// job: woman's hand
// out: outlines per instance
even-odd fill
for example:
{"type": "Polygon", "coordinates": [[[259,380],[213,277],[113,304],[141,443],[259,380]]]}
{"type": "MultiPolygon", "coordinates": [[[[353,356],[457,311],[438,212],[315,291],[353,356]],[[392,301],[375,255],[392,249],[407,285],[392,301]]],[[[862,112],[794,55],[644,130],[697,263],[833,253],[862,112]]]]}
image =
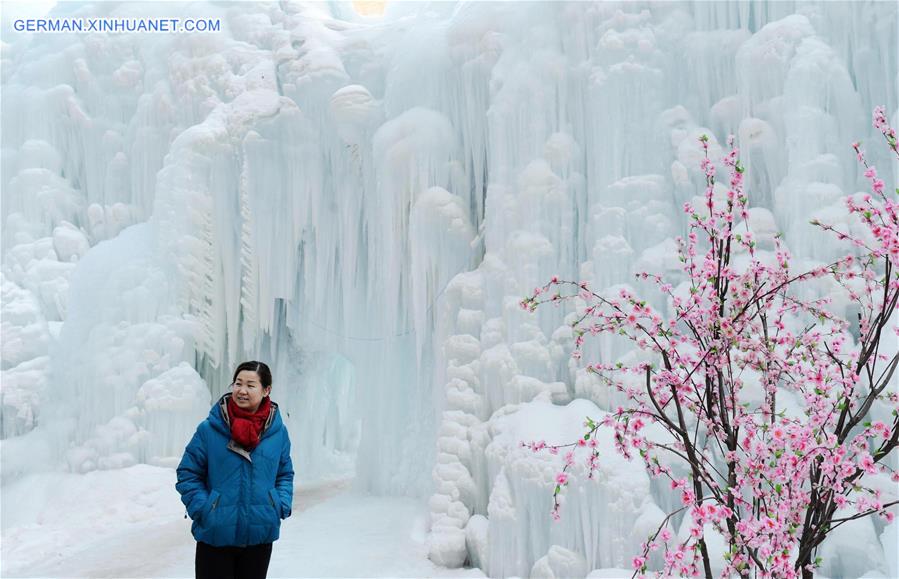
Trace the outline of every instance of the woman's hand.
{"type": "Polygon", "coordinates": [[[207,447],[199,427],[185,449],[185,452],[179,465],[176,470],[177,479],[176,490],[180,493],[182,501],[186,507],[191,520],[199,520],[210,498],[210,492],[207,485],[208,474],[207,447]]]}
{"type": "Polygon", "coordinates": [[[283,429],[284,443],[282,446],[281,453],[275,486],[281,501],[281,518],[285,519],[291,515],[292,509],[293,487],[294,472],[290,455],[291,444],[289,438],[286,428],[283,429]]]}

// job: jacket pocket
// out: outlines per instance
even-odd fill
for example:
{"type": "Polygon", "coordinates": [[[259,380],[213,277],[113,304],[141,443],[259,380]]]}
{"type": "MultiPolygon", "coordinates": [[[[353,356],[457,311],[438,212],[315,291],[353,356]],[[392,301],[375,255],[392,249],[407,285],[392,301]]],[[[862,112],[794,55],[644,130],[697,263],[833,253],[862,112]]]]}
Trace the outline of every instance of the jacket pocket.
{"type": "Polygon", "coordinates": [[[220,493],[216,490],[213,489],[210,493],[207,503],[202,512],[201,520],[208,526],[208,522],[216,508],[218,504],[220,497],[220,493]]]}
{"type": "Polygon", "coordinates": [[[279,521],[282,517],[280,502],[280,497],[276,489],[270,489],[268,494],[272,506],[279,521]]]}

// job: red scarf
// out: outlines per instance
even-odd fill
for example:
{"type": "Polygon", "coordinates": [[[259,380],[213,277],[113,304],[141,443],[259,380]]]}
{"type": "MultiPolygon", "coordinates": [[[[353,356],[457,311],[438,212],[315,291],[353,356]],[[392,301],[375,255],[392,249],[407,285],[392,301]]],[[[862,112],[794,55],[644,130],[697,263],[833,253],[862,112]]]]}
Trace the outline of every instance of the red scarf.
{"type": "Polygon", "coordinates": [[[234,440],[248,450],[252,450],[259,444],[261,432],[268,417],[271,405],[270,397],[265,396],[256,412],[250,412],[239,407],[231,396],[227,403],[228,412],[231,419],[231,433],[234,440]]]}

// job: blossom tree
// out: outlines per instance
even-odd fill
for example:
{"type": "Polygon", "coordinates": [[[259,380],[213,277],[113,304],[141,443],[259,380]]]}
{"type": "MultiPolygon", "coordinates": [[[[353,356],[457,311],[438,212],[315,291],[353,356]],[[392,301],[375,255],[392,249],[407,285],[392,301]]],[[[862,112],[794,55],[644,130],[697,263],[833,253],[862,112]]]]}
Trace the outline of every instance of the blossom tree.
{"type": "MultiPolygon", "coordinates": [[[[578,299],[582,305],[572,326],[575,337],[574,358],[580,359],[586,335],[620,334],[652,357],[654,364],[593,363],[586,367],[628,401],[599,421],[587,417],[582,438],[569,444],[521,443],[536,451],[566,451],[553,496],[553,518],[560,518],[560,495],[568,485],[577,447],[587,448],[587,475],[593,478],[601,458],[595,435],[599,428],[613,429],[616,450],[627,459],[638,454],[653,477],[667,477],[682,506],[668,516],[633,560],[635,575],[646,573],[651,552],[661,553],[661,576],[714,576],[706,536],[713,528],[727,543],[722,576],[811,577],[821,562],[815,552],[831,531],[852,520],[876,514],[892,522],[897,498],[882,495],[873,481],[886,478],[899,483],[899,477],[886,460],[899,444],[899,395],[894,381],[899,354],[884,354],[884,337],[899,330],[891,320],[899,300],[899,197],[888,196],[874,166],[869,166],[859,143],[853,145],[872,193],[846,198],[847,212],[863,224],[860,234],[815,220],[811,223],[851,245],[853,252],[833,263],[794,273],[790,254],[777,236],[773,253],[759,250],[748,225],[748,200],[743,185],[744,169],[731,136],[724,163],[728,176],[726,198],[715,198],[716,166],[708,156],[708,137],[701,137],[706,184],[704,207],[683,206],[689,220],[688,235],[675,241],[687,282],[677,289],[656,274],[638,273],[666,296],[669,313],[658,311],[626,289],[612,296],[592,291],[587,283],[554,278],[520,303],[531,312],[543,304],[578,299]],[[850,322],[835,314],[829,296],[814,298],[808,283],[830,284],[850,300],[859,314],[850,322]],[[689,535],[675,538],[667,523],[680,512],[688,517],[689,535]],[[786,404],[784,391],[801,404],[786,404]]],[[[898,159],[896,134],[879,106],[874,113],[874,124],[898,159]]]]}

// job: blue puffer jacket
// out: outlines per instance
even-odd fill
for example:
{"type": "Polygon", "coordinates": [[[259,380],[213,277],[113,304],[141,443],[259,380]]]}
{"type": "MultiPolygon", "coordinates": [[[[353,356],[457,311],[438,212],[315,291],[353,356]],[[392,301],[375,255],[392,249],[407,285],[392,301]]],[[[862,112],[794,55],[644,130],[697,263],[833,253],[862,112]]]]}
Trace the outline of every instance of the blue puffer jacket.
{"type": "Polygon", "coordinates": [[[290,456],[290,441],[277,406],[273,401],[258,447],[249,452],[231,439],[227,402],[231,394],[225,394],[211,409],[208,418],[200,424],[188,445],[177,469],[177,489],[193,523],[192,532],[195,539],[214,546],[246,546],[273,542],[279,538],[280,521],[291,515],[294,473],[290,456]]]}

